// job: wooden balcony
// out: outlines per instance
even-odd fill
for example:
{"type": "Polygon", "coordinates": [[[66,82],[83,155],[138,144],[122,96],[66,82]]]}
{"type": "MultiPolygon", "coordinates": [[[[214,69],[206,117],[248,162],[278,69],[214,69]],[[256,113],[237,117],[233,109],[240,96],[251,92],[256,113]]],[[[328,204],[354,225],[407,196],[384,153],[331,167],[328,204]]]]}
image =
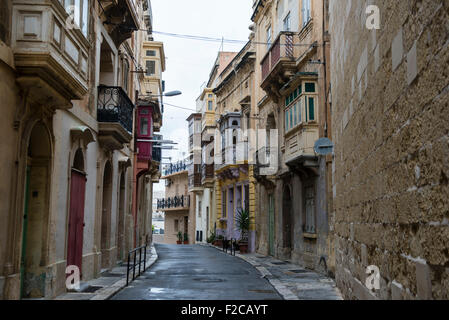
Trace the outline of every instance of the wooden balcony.
{"type": "Polygon", "coordinates": [[[133,126],[133,115],[134,105],[126,93],[121,87],[98,86],[97,120],[99,123],[99,142],[105,147],[110,150],[119,150],[123,148],[123,144],[130,142],[132,138],[133,126]]]}
{"type": "Polygon", "coordinates": [[[189,192],[196,192],[201,191],[203,190],[202,183],[202,178],[201,165],[192,165],[196,168],[194,173],[190,173],[188,177],[188,188],[189,192]]]}
{"type": "Polygon", "coordinates": [[[90,44],[79,28],[66,28],[66,22],[69,16],[62,5],[57,0],[37,0],[32,2],[18,1],[13,1],[12,20],[12,33],[11,46],[13,51],[18,84],[28,93],[27,100],[33,102],[57,109],[69,108],[72,106],[70,100],[80,100],[88,91],[88,55],[90,44]]]}
{"type": "Polygon", "coordinates": [[[214,174],[215,168],[214,164],[203,164],[202,167],[202,176],[201,183],[203,187],[209,187],[213,186],[214,180],[214,174]]]}
{"type": "Polygon", "coordinates": [[[283,84],[287,83],[296,72],[295,49],[295,38],[293,32],[281,32],[274,42],[261,62],[262,74],[262,80],[261,87],[269,94],[273,94],[281,88],[283,84]]]}

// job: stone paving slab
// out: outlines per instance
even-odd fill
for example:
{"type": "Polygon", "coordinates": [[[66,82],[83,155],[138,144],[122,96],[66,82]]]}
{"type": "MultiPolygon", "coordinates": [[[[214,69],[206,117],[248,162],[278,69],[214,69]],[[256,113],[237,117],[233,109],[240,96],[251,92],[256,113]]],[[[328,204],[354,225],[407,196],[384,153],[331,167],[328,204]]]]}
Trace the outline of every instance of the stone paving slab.
{"type": "MultiPolygon", "coordinates": [[[[126,286],[126,266],[118,266],[105,273],[105,276],[101,276],[98,278],[87,281],[86,286],[102,287],[93,293],[75,292],[68,292],[58,296],[53,300],[105,300],[109,299],[126,286]]],[[[158,255],[156,250],[153,245],[151,248],[151,253],[148,258],[146,264],[147,269],[151,267],[158,259],[158,255]]],[[[134,282],[138,281],[137,278],[134,282]]]]}
{"type": "MultiPolygon", "coordinates": [[[[269,281],[278,292],[282,295],[285,300],[344,300],[333,279],[291,263],[288,261],[282,261],[269,256],[264,256],[257,253],[243,255],[237,252],[235,256],[246,261],[255,267],[259,271],[261,275],[269,281]]],[[[209,244],[208,246],[221,250],[223,249],[209,244]]]]}

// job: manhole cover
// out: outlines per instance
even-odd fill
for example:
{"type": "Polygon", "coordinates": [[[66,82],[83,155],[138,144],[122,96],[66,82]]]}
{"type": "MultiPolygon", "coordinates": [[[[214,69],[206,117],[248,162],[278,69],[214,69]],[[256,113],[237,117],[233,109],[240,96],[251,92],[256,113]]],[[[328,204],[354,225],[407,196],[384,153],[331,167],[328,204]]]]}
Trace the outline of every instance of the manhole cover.
{"type": "Polygon", "coordinates": [[[272,290],[248,290],[249,292],[262,293],[276,293],[272,290]]]}
{"type": "Polygon", "coordinates": [[[224,282],[224,280],[222,279],[215,279],[201,278],[197,278],[193,280],[203,282],[209,283],[213,283],[224,282]]]}
{"type": "Polygon", "coordinates": [[[309,271],[305,270],[302,270],[299,269],[295,270],[288,270],[291,272],[298,274],[306,273],[309,271]]]}
{"type": "Polygon", "coordinates": [[[276,265],[285,265],[288,263],[284,262],[271,262],[271,264],[276,265]]]}
{"type": "Polygon", "coordinates": [[[82,291],[85,293],[93,293],[100,289],[104,288],[100,286],[88,286],[87,288],[82,291]]]}

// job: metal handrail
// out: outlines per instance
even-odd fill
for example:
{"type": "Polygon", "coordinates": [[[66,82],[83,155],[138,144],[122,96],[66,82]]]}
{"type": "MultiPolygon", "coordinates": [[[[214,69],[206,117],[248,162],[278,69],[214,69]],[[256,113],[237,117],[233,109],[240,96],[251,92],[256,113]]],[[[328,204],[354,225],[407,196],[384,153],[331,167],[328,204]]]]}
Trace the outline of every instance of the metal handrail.
{"type": "Polygon", "coordinates": [[[128,254],[127,269],[127,273],[126,286],[128,286],[129,282],[130,271],[132,270],[132,277],[131,282],[141,275],[141,273],[146,271],[146,261],[147,249],[148,245],[144,245],[144,246],[139,247],[129,251],[128,254]],[[133,263],[131,267],[130,265],[131,257],[133,254],[133,263]],[[138,274],[136,277],[136,266],[138,263],[138,274]],[[137,258],[137,254],[139,255],[139,260],[137,264],[136,262],[137,258]],[[142,272],[141,267],[141,266],[143,262],[143,270],[142,272]],[[142,260],[142,249],[143,251],[143,261],[142,260]]]}
{"type": "Polygon", "coordinates": [[[226,254],[227,252],[229,247],[229,243],[231,248],[229,249],[231,250],[230,254],[234,256],[235,256],[236,251],[235,246],[237,244],[237,240],[233,238],[232,238],[229,240],[228,241],[226,237],[222,242],[223,250],[226,254]]]}

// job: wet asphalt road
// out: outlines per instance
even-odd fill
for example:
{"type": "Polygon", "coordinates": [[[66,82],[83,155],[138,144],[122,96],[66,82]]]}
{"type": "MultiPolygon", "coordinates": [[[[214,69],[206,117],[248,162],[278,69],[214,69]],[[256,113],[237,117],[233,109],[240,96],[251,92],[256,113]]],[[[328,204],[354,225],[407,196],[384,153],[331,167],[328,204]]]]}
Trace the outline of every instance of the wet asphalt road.
{"type": "Polygon", "coordinates": [[[260,273],[252,266],[241,259],[225,254],[214,248],[197,245],[175,245],[155,244],[159,257],[156,263],[139,278],[114,296],[112,300],[277,300],[282,299],[268,281],[261,277],[260,273]]]}

